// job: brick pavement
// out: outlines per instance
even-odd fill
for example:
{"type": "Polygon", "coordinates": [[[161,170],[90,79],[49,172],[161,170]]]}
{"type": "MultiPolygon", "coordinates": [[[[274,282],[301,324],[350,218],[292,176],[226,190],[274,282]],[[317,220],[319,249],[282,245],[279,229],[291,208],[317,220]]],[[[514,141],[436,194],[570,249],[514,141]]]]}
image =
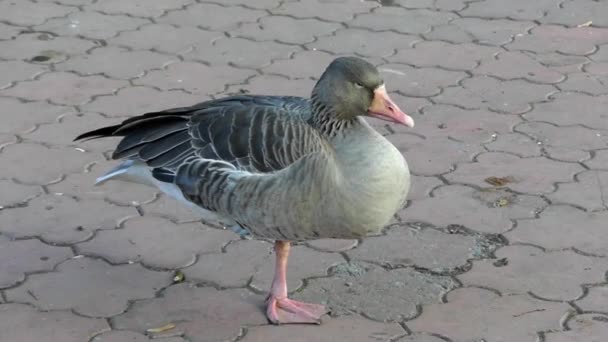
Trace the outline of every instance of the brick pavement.
{"type": "Polygon", "coordinates": [[[355,0],[131,0],[0,0],[0,342],[246,341],[553,342],[608,342],[608,113],[608,2],[591,0],[385,0],[377,1],[355,0]],[[78,133],[117,121],[128,116],[239,92],[308,95],[316,77],[333,57],[346,54],[361,55],[380,67],[399,104],[413,115],[418,125],[412,130],[372,123],[404,152],[414,174],[409,202],[382,235],[361,241],[313,241],[294,247],[288,282],[295,297],[328,304],[332,311],[321,326],[269,326],[261,308],[272,270],[271,244],[238,239],[234,234],[201,225],[193,214],[153,190],[138,185],[113,183],[93,188],[93,179],[113,163],[107,160],[114,141],[70,142],[78,133]]]}

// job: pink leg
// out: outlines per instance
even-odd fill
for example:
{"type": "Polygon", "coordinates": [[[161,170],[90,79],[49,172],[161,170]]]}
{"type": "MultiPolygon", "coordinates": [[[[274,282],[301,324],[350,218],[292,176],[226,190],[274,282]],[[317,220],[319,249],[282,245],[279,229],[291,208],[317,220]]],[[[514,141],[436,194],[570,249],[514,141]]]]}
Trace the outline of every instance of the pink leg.
{"type": "Polygon", "coordinates": [[[287,298],[287,287],[286,278],[287,264],[290,247],[290,243],[286,241],[275,241],[276,263],[275,273],[270,292],[267,299],[267,316],[270,321],[275,324],[302,323],[309,323],[320,324],[320,319],[326,312],[325,306],[300,302],[287,298]]]}

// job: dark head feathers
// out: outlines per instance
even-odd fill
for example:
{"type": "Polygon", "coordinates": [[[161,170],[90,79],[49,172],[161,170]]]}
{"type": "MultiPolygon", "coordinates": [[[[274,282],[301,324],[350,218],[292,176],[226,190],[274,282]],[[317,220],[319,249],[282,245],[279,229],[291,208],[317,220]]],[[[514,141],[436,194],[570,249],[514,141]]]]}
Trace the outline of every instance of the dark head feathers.
{"type": "Polygon", "coordinates": [[[360,58],[354,57],[340,57],[332,61],[323,74],[313,89],[312,97],[313,103],[317,101],[317,108],[324,108],[332,114],[338,119],[345,120],[351,120],[360,115],[365,115],[369,107],[374,96],[374,90],[384,83],[377,68],[370,63],[360,58]]]}

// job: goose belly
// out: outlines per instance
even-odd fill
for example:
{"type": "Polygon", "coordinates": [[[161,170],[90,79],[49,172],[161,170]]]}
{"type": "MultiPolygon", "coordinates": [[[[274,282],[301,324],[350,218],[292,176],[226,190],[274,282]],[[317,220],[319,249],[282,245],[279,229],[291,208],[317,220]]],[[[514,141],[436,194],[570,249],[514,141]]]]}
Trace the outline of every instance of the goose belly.
{"type": "Polygon", "coordinates": [[[256,237],[269,239],[297,241],[326,238],[354,239],[377,233],[390,222],[396,212],[403,206],[409,187],[409,172],[404,159],[400,155],[395,160],[395,165],[386,165],[391,172],[379,171],[367,177],[354,177],[339,184],[320,184],[308,188],[308,192],[301,192],[296,196],[290,196],[289,190],[280,194],[276,193],[273,199],[267,201],[271,206],[266,208],[264,215],[266,219],[265,224],[254,224],[260,222],[244,222],[243,226],[249,230],[256,237]],[[282,205],[272,206],[274,202],[282,205]]]}

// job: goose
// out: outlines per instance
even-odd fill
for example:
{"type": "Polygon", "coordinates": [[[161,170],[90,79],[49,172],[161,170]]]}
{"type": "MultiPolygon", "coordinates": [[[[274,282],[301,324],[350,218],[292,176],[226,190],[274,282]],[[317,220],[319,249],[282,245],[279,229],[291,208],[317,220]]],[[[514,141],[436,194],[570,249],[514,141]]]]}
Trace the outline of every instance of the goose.
{"type": "Polygon", "coordinates": [[[116,125],[100,128],[80,135],[75,140],[109,137],[122,137],[111,158],[124,160],[121,164],[97,179],[97,185],[113,179],[152,185],[196,211],[205,220],[249,234],[255,238],[273,240],[276,259],[275,272],[266,303],[266,315],[273,324],[296,323],[318,323],[327,310],[321,305],[305,303],[288,298],[286,278],[288,256],[292,242],[323,238],[356,239],[380,231],[403,205],[410,185],[408,164],[398,149],[366,122],[365,115],[412,127],[415,122],[390,99],[378,68],[358,57],[338,57],[331,62],[316,83],[310,97],[246,95],[231,96],[199,103],[189,107],[170,109],[132,117],[116,125]]]}

